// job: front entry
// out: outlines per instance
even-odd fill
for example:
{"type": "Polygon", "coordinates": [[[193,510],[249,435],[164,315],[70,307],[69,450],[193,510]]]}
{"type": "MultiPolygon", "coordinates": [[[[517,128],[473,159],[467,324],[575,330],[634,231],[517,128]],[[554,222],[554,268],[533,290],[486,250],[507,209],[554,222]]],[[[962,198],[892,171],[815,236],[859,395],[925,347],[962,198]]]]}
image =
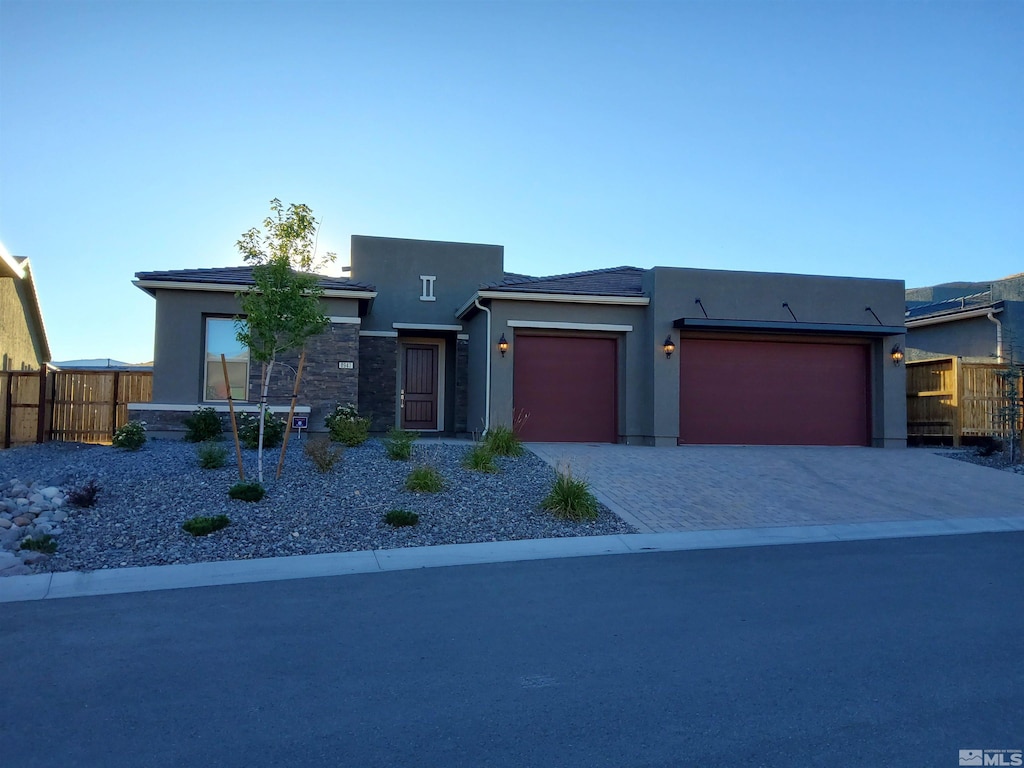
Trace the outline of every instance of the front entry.
{"type": "Polygon", "coordinates": [[[401,428],[411,430],[435,430],[439,429],[438,418],[438,346],[430,344],[405,344],[403,348],[403,368],[401,398],[401,428]]]}

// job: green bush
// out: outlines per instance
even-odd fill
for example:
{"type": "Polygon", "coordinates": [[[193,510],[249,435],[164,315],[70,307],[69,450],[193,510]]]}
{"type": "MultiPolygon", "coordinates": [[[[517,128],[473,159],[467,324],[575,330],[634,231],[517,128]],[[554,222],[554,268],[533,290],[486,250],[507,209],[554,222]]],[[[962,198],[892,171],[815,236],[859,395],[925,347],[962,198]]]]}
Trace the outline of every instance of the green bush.
{"type": "Polygon", "coordinates": [[[325,424],[329,431],[333,441],[340,442],[349,447],[355,447],[365,442],[369,436],[370,419],[359,417],[356,408],[351,405],[338,405],[334,411],[325,418],[325,424]]]}
{"type": "Polygon", "coordinates": [[[501,456],[517,457],[522,455],[524,450],[520,441],[511,427],[505,426],[498,426],[490,428],[485,434],[483,442],[489,452],[494,455],[501,456]]]}
{"type": "Polygon", "coordinates": [[[319,472],[324,473],[331,471],[336,463],[342,456],[343,449],[339,446],[332,445],[326,437],[320,437],[308,440],[304,446],[304,453],[313,463],[319,472]]]}
{"type": "Polygon", "coordinates": [[[39,552],[50,555],[54,554],[57,550],[57,543],[50,534],[42,534],[37,537],[30,537],[23,539],[20,545],[20,549],[25,550],[30,550],[39,552]]]}
{"type": "Polygon", "coordinates": [[[463,466],[468,469],[488,473],[496,473],[499,471],[494,459],[494,455],[490,452],[485,444],[478,443],[470,450],[465,455],[462,462],[463,466]]]}
{"type": "MultiPolygon", "coordinates": [[[[238,428],[239,440],[246,449],[257,449],[259,439],[259,417],[248,414],[240,414],[238,420],[238,428]]],[[[285,430],[285,421],[268,411],[265,416],[263,443],[264,448],[274,448],[281,444],[285,430]]]]}
{"type": "Polygon", "coordinates": [[[241,481],[232,486],[228,492],[231,498],[249,502],[259,502],[265,495],[265,489],[259,482],[253,481],[241,481]]]}
{"type": "Polygon", "coordinates": [[[570,467],[558,472],[556,478],[548,495],[540,504],[543,509],[553,512],[556,516],[578,522],[596,519],[598,515],[598,502],[589,489],[588,483],[580,478],[573,477],[570,467]]]}
{"type": "Polygon", "coordinates": [[[225,515],[221,514],[213,517],[203,516],[199,516],[191,518],[182,525],[182,529],[194,536],[204,536],[226,527],[230,524],[229,518],[225,515]]]}
{"type": "Polygon", "coordinates": [[[397,509],[387,512],[384,518],[385,523],[394,527],[399,527],[414,526],[418,523],[419,517],[416,513],[405,510],[397,509]]]}
{"type": "Polygon", "coordinates": [[[389,458],[393,460],[410,460],[412,453],[412,448],[414,441],[419,437],[417,433],[406,431],[392,427],[383,440],[385,450],[389,458]]]}
{"type": "Polygon", "coordinates": [[[431,466],[422,465],[414,468],[409,474],[405,482],[405,488],[410,491],[436,493],[444,489],[444,482],[439,472],[431,466]]]}
{"type": "Polygon", "coordinates": [[[211,407],[200,407],[183,420],[187,430],[183,439],[189,442],[200,442],[212,440],[218,440],[222,437],[223,427],[219,414],[211,407]]]}
{"type": "Polygon", "coordinates": [[[220,445],[209,443],[201,443],[197,448],[197,454],[199,465],[202,469],[215,469],[224,467],[226,463],[228,454],[227,449],[220,445]]]}
{"type": "Polygon", "coordinates": [[[114,447],[130,450],[138,450],[146,441],[146,423],[142,421],[130,421],[117,429],[114,433],[112,443],[114,447]]]}

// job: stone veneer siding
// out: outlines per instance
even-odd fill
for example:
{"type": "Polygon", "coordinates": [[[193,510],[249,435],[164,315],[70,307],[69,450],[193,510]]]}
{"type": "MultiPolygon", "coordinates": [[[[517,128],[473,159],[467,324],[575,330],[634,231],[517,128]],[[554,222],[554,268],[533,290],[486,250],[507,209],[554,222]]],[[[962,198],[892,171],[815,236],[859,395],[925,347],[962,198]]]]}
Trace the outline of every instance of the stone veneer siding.
{"type": "Polygon", "coordinates": [[[454,433],[459,434],[465,434],[469,432],[468,423],[468,389],[469,367],[469,341],[465,339],[457,339],[456,344],[455,378],[454,423],[454,433]]]}
{"type": "Polygon", "coordinates": [[[371,418],[371,430],[375,432],[384,432],[395,425],[397,360],[398,356],[398,337],[359,336],[359,353],[358,408],[360,415],[371,418]]]}
{"type": "MultiPolygon", "coordinates": [[[[305,361],[297,404],[310,406],[309,431],[326,431],[325,418],[339,404],[354,404],[358,401],[359,383],[359,347],[358,324],[332,323],[324,332],[307,340],[305,361]],[[338,362],[352,362],[353,369],[340,369],[338,362]]],[[[300,355],[300,351],[293,351],[280,356],[271,373],[268,401],[269,405],[289,405],[292,394],[300,355]]],[[[259,402],[263,364],[254,363],[250,366],[249,387],[249,402],[259,402]]]]}

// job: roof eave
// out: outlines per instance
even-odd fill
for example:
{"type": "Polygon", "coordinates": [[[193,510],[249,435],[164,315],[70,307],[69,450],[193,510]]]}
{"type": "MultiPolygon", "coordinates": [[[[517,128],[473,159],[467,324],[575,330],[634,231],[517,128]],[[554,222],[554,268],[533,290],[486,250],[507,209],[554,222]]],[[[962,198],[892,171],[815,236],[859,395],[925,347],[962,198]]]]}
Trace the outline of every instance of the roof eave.
{"type": "Polygon", "coordinates": [[[474,307],[475,302],[479,299],[550,302],[557,303],[570,303],[639,306],[646,306],[650,304],[650,298],[646,296],[623,296],[600,294],[521,292],[481,289],[476,293],[456,311],[456,317],[461,319],[469,313],[474,307]]]}
{"type": "Polygon", "coordinates": [[[1002,312],[1005,305],[1000,301],[987,306],[945,313],[917,318],[908,318],[905,323],[908,329],[983,317],[1002,312]]]}
{"type": "MultiPolygon", "coordinates": [[[[234,293],[247,291],[254,287],[253,284],[231,283],[207,283],[184,281],[173,281],[145,279],[133,280],[134,285],[154,296],[157,289],[174,290],[204,291],[209,292],[234,293]]],[[[377,297],[377,292],[363,289],[353,289],[349,290],[332,288],[324,288],[322,295],[329,298],[344,298],[366,300],[371,300],[377,297]]]]}

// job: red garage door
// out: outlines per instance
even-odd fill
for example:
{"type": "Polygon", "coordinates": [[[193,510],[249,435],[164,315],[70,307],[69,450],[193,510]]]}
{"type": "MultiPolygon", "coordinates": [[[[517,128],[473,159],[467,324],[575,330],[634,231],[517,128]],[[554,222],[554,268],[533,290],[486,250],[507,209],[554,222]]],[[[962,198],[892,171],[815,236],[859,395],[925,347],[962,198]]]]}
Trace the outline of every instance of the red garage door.
{"type": "Polygon", "coordinates": [[[870,393],[867,345],[733,340],[702,340],[682,339],[680,345],[680,442],[694,444],[809,445],[868,445],[870,393]]]}
{"type": "Polygon", "coordinates": [[[519,429],[520,438],[527,441],[570,442],[617,442],[616,385],[616,341],[612,338],[589,338],[546,336],[522,336],[517,334],[514,341],[514,377],[513,404],[515,413],[528,415],[519,429]]]}

